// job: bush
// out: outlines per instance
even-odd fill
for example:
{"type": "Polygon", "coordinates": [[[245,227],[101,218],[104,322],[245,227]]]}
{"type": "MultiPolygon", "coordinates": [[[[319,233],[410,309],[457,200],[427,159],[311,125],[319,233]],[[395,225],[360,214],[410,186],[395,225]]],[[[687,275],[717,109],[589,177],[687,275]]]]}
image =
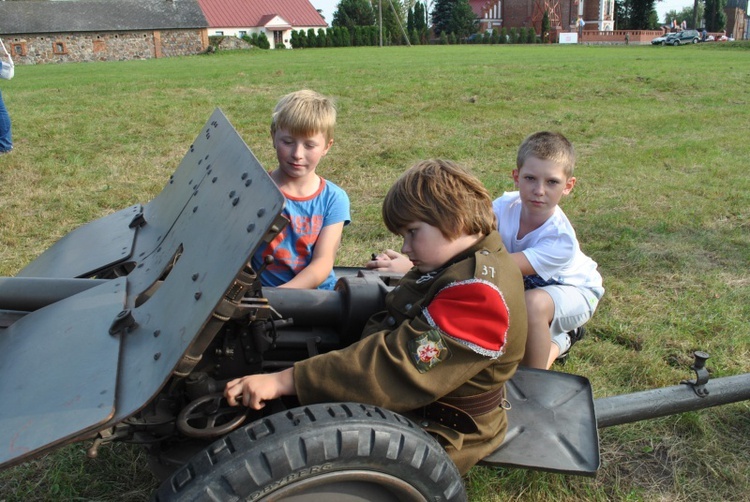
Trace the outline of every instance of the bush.
{"type": "Polygon", "coordinates": [[[419,36],[418,32],[415,27],[411,32],[410,37],[410,44],[413,45],[419,45],[420,41],[419,40],[419,36]]]}
{"type": "Polygon", "coordinates": [[[342,27],[341,30],[341,35],[340,37],[342,46],[347,47],[351,46],[351,36],[349,31],[347,27],[342,27]]]}
{"type": "Polygon", "coordinates": [[[533,27],[529,27],[527,28],[526,37],[526,43],[533,44],[536,42],[536,35],[535,31],[533,27]]]}
{"type": "Polygon", "coordinates": [[[500,34],[500,42],[501,44],[505,44],[509,42],[509,38],[508,31],[506,28],[502,28],[500,34]]]}
{"type": "Polygon", "coordinates": [[[509,31],[509,43],[514,44],[518,43],[518,36],[516,28],[511,27],[509,31]]]}
{"type": "Polygon", "coordinates": [[[314,29],[310,27],[307,31],[307,42],[306,46],[312,48],[317,47],[318,43],[317,42],[317,37],[314,29]]]}
{"type": "Polygon", "coordinates": [[[319,28],[317,34],[317,47],[322,48],[326,47],[327,45],[327,31],[322,28],[319,28]]]}
{"type": "Polygon", "coordinates": [[[261,32],[261,33],[257,35],[257,47],[261,49],[270,49],[270,43],[266,36],[265,32],[261,32]]]}

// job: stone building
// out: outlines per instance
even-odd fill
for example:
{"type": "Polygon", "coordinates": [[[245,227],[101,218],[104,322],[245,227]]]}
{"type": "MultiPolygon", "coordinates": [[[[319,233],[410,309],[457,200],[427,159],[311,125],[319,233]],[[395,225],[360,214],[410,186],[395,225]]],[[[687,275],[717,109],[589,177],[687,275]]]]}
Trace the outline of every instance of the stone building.
{"type": "Polygon", "coordinates": [[[144,59],[195,54],[204,51],[208,45],[207,32],[208,23],[196,0],[101,0],[97,1],[0,1],[0,35],[16,64],[144,59]]]}

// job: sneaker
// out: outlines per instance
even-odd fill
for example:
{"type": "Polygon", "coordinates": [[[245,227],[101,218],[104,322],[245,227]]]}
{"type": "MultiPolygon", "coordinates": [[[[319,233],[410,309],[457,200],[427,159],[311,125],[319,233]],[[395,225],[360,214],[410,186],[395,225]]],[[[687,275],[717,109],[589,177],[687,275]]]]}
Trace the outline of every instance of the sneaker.
{"type": "Polygon", "coordinates": [[[564,364],[570,352],[570,350],[574,344],[584,338],[586,332],[585,327],[581,326],[573,330],[568,332],[567,334],[570,340],[570,344],[567,350],[561,354],[556,358],[556,361],[564,364]]]}

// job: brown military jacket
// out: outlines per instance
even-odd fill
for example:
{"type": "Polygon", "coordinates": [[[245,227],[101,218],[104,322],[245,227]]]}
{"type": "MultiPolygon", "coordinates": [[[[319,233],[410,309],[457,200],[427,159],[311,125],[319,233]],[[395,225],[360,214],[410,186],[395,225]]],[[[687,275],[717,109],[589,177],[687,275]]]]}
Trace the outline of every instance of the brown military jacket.
{"type": "Polygon", "coordinates": [[[360,341],[346,348],[295,363],[294,378],[297,395],[302,404],[337,401],[352,401],[381,406],[410,417],[427,430],[436,435],[463,474],[502,443],[507,427],[506,412],[500,405],[471,418],[477,424],[473,432],[463,433],[424,417],[422,407],[439,400],[479,395],[502,388],[515,371],[524,354],[527,326],[523,281],[520,271],[503,246],[499,234],[495,231],[456,258],[440,270],[424,275],[413,268],[386,297],[386,311],[375,315],[369,320],[360,341]]]}

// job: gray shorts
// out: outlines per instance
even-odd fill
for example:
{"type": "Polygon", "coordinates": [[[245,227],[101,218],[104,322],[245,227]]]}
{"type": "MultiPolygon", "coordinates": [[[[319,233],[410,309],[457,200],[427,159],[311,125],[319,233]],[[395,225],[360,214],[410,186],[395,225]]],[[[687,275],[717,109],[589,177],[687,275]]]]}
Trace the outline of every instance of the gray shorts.
{"type": "Polygon", "coordinates": [[[560,349],[561,354],[569,349],[570,343],[567,333],[585,324],[594,314],[601,296],[600,292],[591,289],[567,285],[552,285],[539,288],[548,293],[552,298],[555,306],[554,315],[550,328],[552,340],[560,349]]]}

